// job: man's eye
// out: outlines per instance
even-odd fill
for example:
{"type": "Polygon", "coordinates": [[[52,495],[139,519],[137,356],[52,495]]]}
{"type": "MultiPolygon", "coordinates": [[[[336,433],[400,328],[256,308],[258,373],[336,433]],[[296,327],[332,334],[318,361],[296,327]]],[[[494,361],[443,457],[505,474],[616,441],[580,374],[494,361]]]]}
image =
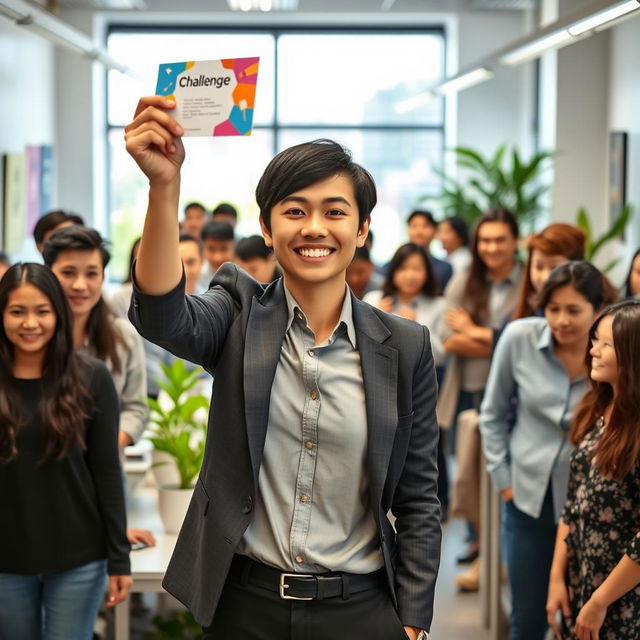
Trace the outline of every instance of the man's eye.
{"type": "Polygon", "coordinates": [[[298,208],[291,208],[286,211],[287,215],[299,216],[304,215],[304,211],[298,208]]]}
{"type": "Polygon", "coordinates": [[[327,212],[331,216],[335,216],[335,217],[344,215],[346,214],[342,211],[337,209],[333,209],[327,212]]]}

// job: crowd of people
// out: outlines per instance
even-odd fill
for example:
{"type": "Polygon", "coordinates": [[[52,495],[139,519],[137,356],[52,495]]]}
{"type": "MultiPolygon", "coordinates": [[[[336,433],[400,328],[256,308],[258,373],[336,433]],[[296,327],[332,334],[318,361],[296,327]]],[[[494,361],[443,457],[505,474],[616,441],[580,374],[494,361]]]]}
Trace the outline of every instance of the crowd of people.
{"type": "MultiPolygon", "coordinates": [[[[11,264],[0,254],[0,310],[0,509],[11,526],[0,528],[0,638],[90,638],[106,585],[110,607],[125,599],[131,584],[128,550],[131,543],[154,544],[152,532],[126,528],[124,483],[120,464],[124,448],[140,440],[148,418],[146,397],[158,398],[159,364],[180,356],[199,362],[211,375],[220,360],[231,378],[244,355],[226,350],[238,331],[230,318],[237,312],[248,331],[244,306],[284,275],[291,337],[284,340],[274,387],[267,440],[253,446],[265,448],[259,501],[247,502],[243,513],[258,512],[239,548],[247,557],[269,560],[252,571],[277,563],[292,518],[305,528],[304,513],[289,505],[278,464],[298,453],[280,425],[289,406],[277,394],[311,383],[311,398],[323,397],[325,416],[366,426],[365,406],[359,399],[371,373],[354,362],[348,345],[366,341],[345,313],[358,317],[358,299],[404,321],[387,329],[407,334],[420,350],[411,325],[427,327],[431,367],[437,381],[437,488],[442,521],[455,516],[466,520],[469,546],[458,560],[471,566],[457,577],[461,590],[478,590],[481,525],[478,494],[483,460],[502,499],[503,554],[511,593],[510,640],[542,640],[550,626],[557,639],[640,639],[640,250],[634,254],[622,291],[585,258],[585,235],[575,226],[554,222],[522,242],[516,217],[505,209],[492,209],[480,216],[471,230],[457,215],[437,221],[428,210],[413,210],[406,220],[407,240],[384,266],[372,262],[369,213],[376,200],[368,194],[369,211],[363,210],[365,186],[358,193],[357,243],[348,246],[343,231],[317,232],[327,242],[293,247],[310,265],[346,245],[351,249],[340,275],[350,287],[353,303],[340,302],[337,327],[314,323],[317,302],[302,306],[309,283],[294,277],[295,269],[285,256],[284,218],[271,215],[283,201],[293,201],[283,215],[290,227],[303,217],[315,187],[337,177],[354,183],[368,179],[347,163],[341,168],[317,173],[315,181],[288,176],[288,185],[267,172],[258,188],[263,235],[235,238],[236,208],[224,202],[211,211],[192,201],[184,207],[174,253],[181,267],[155,292],[153,242],[169,242],[173,227],[161,238],[148,230],[132,245],[129,277],[112,296],[102,292],[110,256],[107,242],[79,216],[56,210],[41,217],[33,230],[44,264],[11,264]],[[142,316],[162,309],[152,298],[179,308],[186,293],[195,336],[183,336],[188,316],[168,316],[162,328],[142,316]],[[318,375],[343,385],[351,406],[344,408],[318,375]],[[203,327],[222,338],[219,346],[200,334],[203,327]],[[431,251],[437,237],[443,250],[440,258],[431,251]],[[326,369],[312,373],[322,352],[326,369]],[[449,459],[455,458],[455,475],[449,482],[449,459]],[[276,540],[261,538],[271,524],[276,540]],[[245,288],[233,289],[236,280],[247,277],[245,288]]],[[[349,510],[332,509],[333,492],[313,531],[319,561],[294,560],[307,574],[325,566],[328,549],[321,537],[331,539],[330,555],[354,574],[378,575],[384,563],[370,545],[376,526],[360,503],[363,478],[352,470],[339,471],[353,486],[340,488],[349,510]],[[336,522],[357,539],[351,549],[328,532],[336,522]]],[[[348,447],[348,465],[365,464],[365,433],[338,434],[320,413],[328,450],[348,447]]],[[[405,534],[406,468],[395,469],[396,492],[381,501],[398,519],[398,536],[405,534]]],[[[395,601],[406,637],[415,638],[429,624],[402,601],[402,585],[395,601]]],[[[231,623],[206,608],[210,633],[231,623]]],[[[407,466],[415,443],[406,430],[407,440],[397,440],[407,466]]],[[[350,216],[332,202],[331,229],[350,216]]],[[[250,568],[235,555],[230,570],[248,578],[250,568]]],[[[305,426],[303,454],[310,457],[317,445],[305,426]]],[[[308,422],[318,418],[306,404],[294,407],[308,422]]],[[[303,467],[312,462],[301,454],[297,482],[304,481],[303,467]]],[[[217,450],[207,454],[234,475],[217,450]]],[[[420,553],[431,554],[420,540],[411,540],[420,553]]],[[[289,161],[316,150],[296,149],[289,161]]],[[[332,469],[319,467],[328,486],[332,469]]],[[[422,409],[406,406],[407,418],[422,409]]]]}

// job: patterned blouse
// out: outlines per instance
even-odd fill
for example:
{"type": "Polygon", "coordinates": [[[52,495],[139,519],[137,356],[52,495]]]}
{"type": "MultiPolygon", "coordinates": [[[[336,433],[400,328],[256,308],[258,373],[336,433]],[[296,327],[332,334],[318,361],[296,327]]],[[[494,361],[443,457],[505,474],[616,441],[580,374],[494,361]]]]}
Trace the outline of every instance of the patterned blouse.
{"type": "MultiPolygon", "coordinates": [[[[575,639],[573,631],[578,613],[594,592],[606,579],[626,553],[633,561],[640,563],[640,463],[622,480],[604,477],[592,461],[592,454],[605,428],[604,418],[600,418],[593,429],[588,433],[572,455],[567,501],[562,516],[562,521],[569,526],[569,533],[566,539],[568,554],[567,583],[571,608],[571,619],[564,621],[563,639],[575,639]]],[[[640,584],[609,606],[604,624],[599,633],[600,640],[640,640],[640,584]]]]}

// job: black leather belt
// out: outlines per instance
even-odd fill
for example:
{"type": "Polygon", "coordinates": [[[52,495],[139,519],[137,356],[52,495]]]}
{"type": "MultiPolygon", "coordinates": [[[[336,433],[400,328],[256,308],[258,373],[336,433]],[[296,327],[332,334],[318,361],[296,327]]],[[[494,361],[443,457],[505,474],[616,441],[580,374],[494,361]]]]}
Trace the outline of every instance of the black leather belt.
{"type": "Polygon", "coordinates": [[[345,600],[352,594],[384,585],[385,581],[384,569],[366,574],[355,574],[343,572],[336,572],[316,574],[288,573],[255,561],[245,556],[235,554],[232,562],[230,573],[244,582],[250,583],[265,589],[279,593],[281,598],[287,600],[319,600],[341,596],[345,600]]]}

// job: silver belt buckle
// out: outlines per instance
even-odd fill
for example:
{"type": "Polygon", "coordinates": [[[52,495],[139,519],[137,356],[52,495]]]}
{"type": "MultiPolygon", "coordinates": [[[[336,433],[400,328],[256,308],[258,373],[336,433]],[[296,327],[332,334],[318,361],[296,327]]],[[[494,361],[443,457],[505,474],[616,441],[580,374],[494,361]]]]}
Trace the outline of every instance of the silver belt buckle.
{"type": "Polygon", "coordinates": [[[282,573],[280,574],[279,589],[279,594],[282,599],[286,600],[309,601],[315,599],[311,597],[298,597],[294,596],[286,595],[285,590],[289,588],[289,585],[285,583],[285,579],[289,577],[300,578],[311,578],[315,577],[311,574],[282,573]]]}

